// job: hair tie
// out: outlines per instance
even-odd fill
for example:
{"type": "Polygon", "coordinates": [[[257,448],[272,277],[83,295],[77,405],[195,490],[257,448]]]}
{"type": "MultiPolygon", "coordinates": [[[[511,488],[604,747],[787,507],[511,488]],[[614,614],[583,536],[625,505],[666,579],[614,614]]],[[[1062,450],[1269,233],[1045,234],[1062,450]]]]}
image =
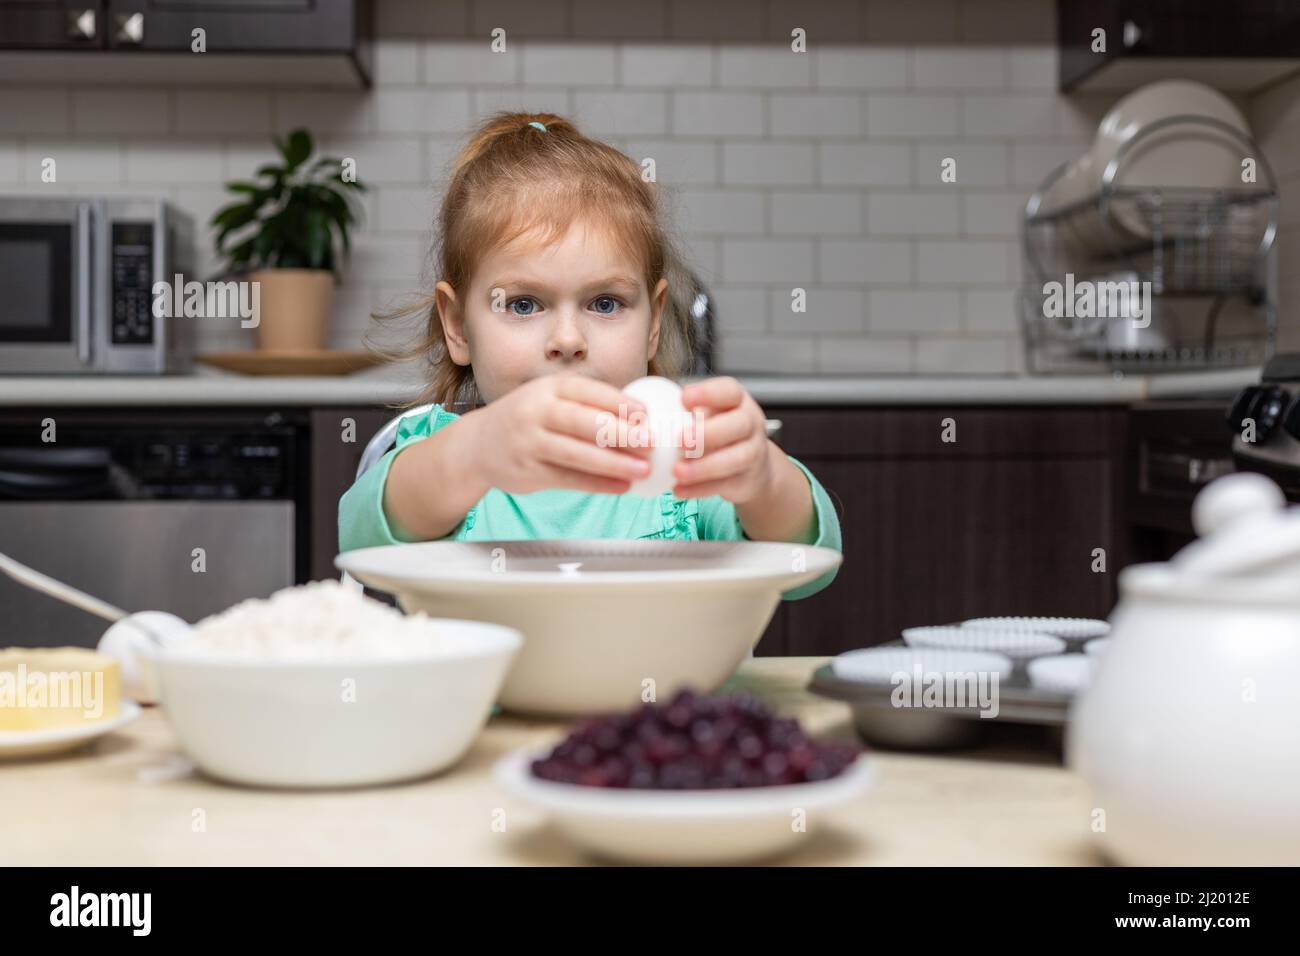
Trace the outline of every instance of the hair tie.
{"type": "Polygon", "coordinates": [[[546,127],[542,122],[536,121],[530,121],[528,125],[536,128],[544,132],[548,131],[546,127]]]}

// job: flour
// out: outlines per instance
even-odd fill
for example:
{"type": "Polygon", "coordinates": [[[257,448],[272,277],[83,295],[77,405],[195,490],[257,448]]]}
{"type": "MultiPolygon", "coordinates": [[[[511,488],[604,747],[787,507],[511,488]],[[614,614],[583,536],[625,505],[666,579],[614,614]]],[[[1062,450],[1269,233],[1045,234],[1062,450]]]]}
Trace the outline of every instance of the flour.
{"type": "Polygon", "coordinates": [[[408,615],[330,579],[279,590],[266,599],[249,599],[197,623],[190,638],[172,645],[174,652],[275,660],[361,659],[366,658],[390,659],[443,652],[450,648],[426,614],[408,615]]]}

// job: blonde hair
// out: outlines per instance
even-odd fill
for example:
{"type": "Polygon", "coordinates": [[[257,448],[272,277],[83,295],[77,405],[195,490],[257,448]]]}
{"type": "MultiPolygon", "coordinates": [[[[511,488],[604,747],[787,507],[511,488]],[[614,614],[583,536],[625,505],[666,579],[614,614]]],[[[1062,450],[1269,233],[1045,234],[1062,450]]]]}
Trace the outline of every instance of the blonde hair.
{"type": "MultiPolygon", "coordinates": [[[[619,150],[582,134],[569,120],[551,113],[497,112],[476,130],[453,164],[439,212],[433,257],[437,281],[447,281],[460,297],[466,294],[475,268],[489,250],[536,230],[544,244],[561,239],[573,223],[581,220],[605,231],[629,256],[640,263],[647,290],[652,293],[662,277],[668,282],[657,350],[649,365],[649,373],[675,379],[689,371],[695,348],[686,271],[665,224],[667,216],[656,184],[645,180],[637,163],[619,150]]],[[[479,401],[471,367],[457,365],[448,354],[435,294],[431,291],[406,307],[372,316],[381,321],[416,315],[425,316],[423,333],[411,348],[386,354],[399,360],[425,356],[432,368],[427,388],[410,405],[479,401]]]]}

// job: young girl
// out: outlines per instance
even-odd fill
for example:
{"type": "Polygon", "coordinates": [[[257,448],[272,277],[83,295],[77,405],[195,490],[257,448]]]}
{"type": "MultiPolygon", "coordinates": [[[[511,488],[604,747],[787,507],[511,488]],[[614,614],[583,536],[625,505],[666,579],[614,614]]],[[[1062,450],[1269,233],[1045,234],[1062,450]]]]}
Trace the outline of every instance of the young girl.
{"type": "MultiPolygon", "coordinates": [[[[655,499],[628,494],[630,483],[649,473],[648,450],[635,442],[611,448],[601,427],[645,408],[619,389],[646,374],[677,378],[689,364],[692,346],[688,303],[683,302],[680,262],[661,223],[658,193],[629,156],[581,134],[570,122],[554,114],[498,113],[476,132],[455,163],[440,213],[439,278],[433,295],[406,313],[427,308],[427,336],[418,349],[433,361],[432,383],[415,404],[437,402],[429,413],[401,419],[396,448],[358,479],[339,501],[340,550],[433,539],[478,540],[588,538],[785,541],[841,549],[836,510],[818,479],[766,437],[764,411],[735,379],[722,376],[686,385],[681,400],[696,417],[695,450],[675,465],[673,490],[655,499]],[[443,406],[476,399],[486,404],[461,416],[443,406]]],[[[782,595],[789,600],[818,592],[834,578],[835,571],[782,595]]]]}

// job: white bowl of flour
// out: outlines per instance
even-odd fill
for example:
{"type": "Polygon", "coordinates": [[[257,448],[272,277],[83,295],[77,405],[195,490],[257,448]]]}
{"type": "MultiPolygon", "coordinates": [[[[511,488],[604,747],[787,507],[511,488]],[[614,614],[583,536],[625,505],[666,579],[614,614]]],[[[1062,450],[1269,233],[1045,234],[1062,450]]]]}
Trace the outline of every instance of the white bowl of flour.
{"type": "Polygon", "coordinates": [[[494,624],[408,615],[330,580],[282,590],[266,600],[248,600],[196,624],[191,638],[157,650],[154,657],[161,703],[184,749],[204,773],[229,782],[269,787],[337,787],[379,784],[428,776],[459,761],[484,724],[522,640],[518,631],[494,624]]]}

